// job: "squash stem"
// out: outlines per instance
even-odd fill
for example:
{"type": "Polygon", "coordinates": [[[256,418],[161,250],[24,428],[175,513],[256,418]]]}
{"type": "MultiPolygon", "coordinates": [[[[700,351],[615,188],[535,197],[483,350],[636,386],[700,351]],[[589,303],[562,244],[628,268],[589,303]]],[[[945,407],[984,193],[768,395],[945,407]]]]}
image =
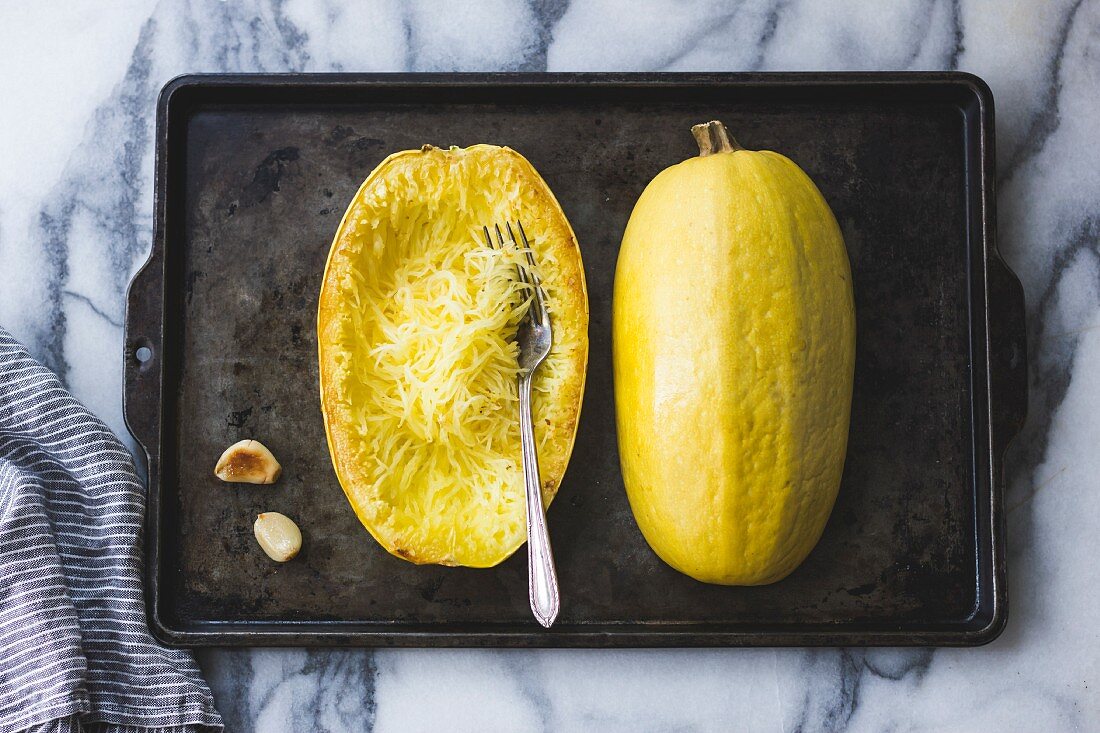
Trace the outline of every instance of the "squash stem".
{"type": "Polygon", "coordinates": [[[731,152],[744,149],[729,134],[723,123],[719,121],[711,121],[709,122],[695,125],[690,129],[699,147],[700,157],[722,152],[731,152]]]}

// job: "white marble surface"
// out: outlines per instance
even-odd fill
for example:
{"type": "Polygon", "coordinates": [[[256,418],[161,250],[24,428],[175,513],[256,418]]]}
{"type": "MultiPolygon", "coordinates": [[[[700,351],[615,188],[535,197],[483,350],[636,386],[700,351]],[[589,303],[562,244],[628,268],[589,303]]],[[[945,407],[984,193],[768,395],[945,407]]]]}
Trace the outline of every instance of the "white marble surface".
{"type": "Polygon", "coordinates": [[[291,0],[67,1],[6,0],[0,10],[0,319],[121,435],[126,435],[121,416],[121,325],[126,283],[147,252],[151,224],[154,99],[161,85],[175,74],[195,71],[964,69],[985,77],[997,97],[1000,248],[1023,279],[1028,299],[1032,397],[1029,424],[1011,452],[1009,539],[1011,618],[1005,635],[986,648],[930,650],[516,651],[392,651],[256,650],[204,652],[202,659],[231,731],[628,731],[691,730],[816,731],[1100,731],[1100,564],[1100,450],[1100,1],[952,0],[849,3],[842,0],[747,0],[740,2],[637,0],[503,0],[480,2],[291,0]]]}

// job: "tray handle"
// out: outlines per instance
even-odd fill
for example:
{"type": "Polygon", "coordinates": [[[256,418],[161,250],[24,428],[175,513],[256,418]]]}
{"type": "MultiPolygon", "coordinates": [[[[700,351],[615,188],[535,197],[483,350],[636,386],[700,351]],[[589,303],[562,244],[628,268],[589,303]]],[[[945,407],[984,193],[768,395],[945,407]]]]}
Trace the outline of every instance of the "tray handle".
{"type": "Polygon", "coordinates": [[[1028,369],[1026,339],[1026,313],[1023,288],[1018,278],[998,254],[994,253],[988,263],[988,298],[990,318],[988,325],[991,404],[991,439],[995,457],[1000,457],[1008,445],[1022,427],[1028,412],[1028,369]]]}
{"type": "Polygon", "coordinates": [[[150,257],[130,282],[127,299],[124,345],[124,418],[128,429],[144,451],[149,462],[150,476],[154,474],[158,458],[161,401],[160,397],[163,333],[163,263],[162,248],[155,243],[150,257]]]}

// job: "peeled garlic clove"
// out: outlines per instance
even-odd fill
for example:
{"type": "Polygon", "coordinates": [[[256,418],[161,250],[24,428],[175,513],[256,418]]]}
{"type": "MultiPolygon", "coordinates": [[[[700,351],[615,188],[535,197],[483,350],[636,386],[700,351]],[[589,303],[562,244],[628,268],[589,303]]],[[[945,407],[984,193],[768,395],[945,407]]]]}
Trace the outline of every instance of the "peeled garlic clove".
{"type": "Polygon", "coordinates": [[[295,557],[301,548],[302,536],[298,526],[289,518],[279,512],[266,512],[258,515],[254,525],[255,536],[260,546],[269,557],[277,562],[285,562],[295,557]]]}
{"type": "Polygon", "coordinates": [[[242,482],[256,484],[270,484],[277,480],[281,472],[281,466],[267,447],[255,440],[242,440],[226,449],[217,462],[215,469],[216,476],[227,482],[242,482]]]}

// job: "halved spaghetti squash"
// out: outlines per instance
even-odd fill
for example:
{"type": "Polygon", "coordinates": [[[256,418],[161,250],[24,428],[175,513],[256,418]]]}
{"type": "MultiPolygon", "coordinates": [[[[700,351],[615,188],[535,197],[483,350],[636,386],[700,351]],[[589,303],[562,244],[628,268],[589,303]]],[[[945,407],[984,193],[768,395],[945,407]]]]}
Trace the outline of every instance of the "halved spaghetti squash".
{"type": "Polygon", "coordinates": [[[332,462],[344,491],[362,523],[386,550],[411,562],[488,567],[509,557],[527,538],[518,420],[516,327],[526,312],[531,294],[514,276],[526,257],[514,248],[488,247],[481,226],[519,220],[526,231],[549,302],[555,344],[534,378],[533,406],[544,499],[548,505],[556,493],[571,452],[581,404],[587,358],[588,305],[580,253],[572,230],[550,189],[526,159],[511,149],[486,144],[464,149],[426,147],[389,156],[365,180],[344,215],[330,252],[320,295],[318,322],[321,401],[332,462]]]}

